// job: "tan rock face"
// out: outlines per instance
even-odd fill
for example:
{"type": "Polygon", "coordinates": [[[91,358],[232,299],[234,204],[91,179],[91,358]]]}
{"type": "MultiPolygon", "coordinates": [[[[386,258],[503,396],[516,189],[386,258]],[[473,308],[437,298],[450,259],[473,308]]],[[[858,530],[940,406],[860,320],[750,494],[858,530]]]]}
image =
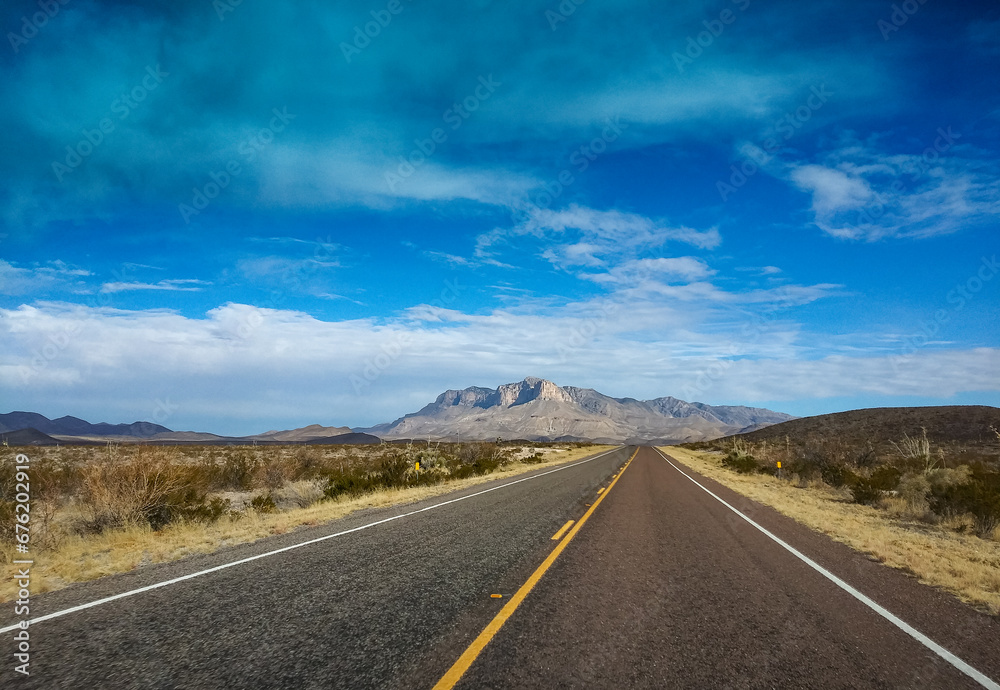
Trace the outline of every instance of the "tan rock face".
{"type": "Polygon", "coordinates": [[[520,382],[502,385],[497,390],[499,397],[497,404],[504,407],[509,407],[516,404],[524,404],[536,400],[555,400],[569,403],[573,402],[569,394],[560,387],[550,381],[534,378],[528,378],[520,382]]]}

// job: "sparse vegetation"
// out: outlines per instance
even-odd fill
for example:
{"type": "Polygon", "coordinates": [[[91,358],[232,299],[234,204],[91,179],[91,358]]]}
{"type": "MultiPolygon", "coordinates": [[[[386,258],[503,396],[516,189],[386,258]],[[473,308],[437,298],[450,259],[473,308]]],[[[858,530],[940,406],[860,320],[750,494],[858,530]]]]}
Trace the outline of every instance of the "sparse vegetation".
{"type": "MultiPolygon", "coordinates": [[[[863,432],[803,419],[799,436],[776,437],[776,429],[684,446],[688,451],[683,458],[695,461],[698,469],[742,492],[855,546],[950,589],[976,603],[986,603],[994,613],[1000,612],[1000,432],[992,425],[980,425],[978,431],[952,422],[952,436],[924,427],[917,434],[869,416],[863,432]],[[862,525],[865,519],[884,532],[892,532],[895,543],[887,545],[884,537],[868,538],[862,525]],[[960,542],[961,552],[930,555],[924,542],[930,540],[953,549],[960,542]],[[987,568],[981,569],[982,558],[968,554],[975,542],[984,545],[987,568]],[[951,557],[971,559],[969,564],[947,564],[951,557]],[[898,433],[893,439],[875,435],[872,430],[898,433]],[[845,514],[851,515],[851,528],[843,529],[845,514]],[[815,429],[825,427],[829,435],[819,435],[815,429]],[[954,574],[964,568],[969,577],[954,574]],[[928,557],[923,564],[915,553],[928,557]]],[[[860,411],[855,412],[849,414],[857,424],[860,411]]]]}
{"type": "MultiPolygon", "coordinates": [[[[450,490],[449,483],[474,483],[495,473],[512,474],[544,462],[565,461],[600,449],[586,444],[483,443],[441,443],[347,446],[162,446],[128,445],[36,447],[23,449],[31,458],[31,544],[39,553],[39,591],[135,567],[145,562],[169,560],[194,551],[210,551],[224,544],[250,540],[296,526],[342,516],[350,505],[379,505],[416,499],[450,490]]],[[[12,459],[20,449],[10,448],[0,464],[0,537],[6,562],[12,559],[14,475],[12,459]]],[[[9,593],[0,583],[0,600],[9,593]]]]}
{"type": "MultiPolygon", "coordinates": [[[[818,436],[813,428],[817,423],[812,420],[802,420],[805,440],[786,435],[782,440],[766,430],[715,441],[689,444],[684,447],[721,454],[721,466],[742,474],[778,474],[778,463],[782,466],[781,476],[799,488],[808,488],[819,484],[843,491],[845,500],[886,510],[901,518],[936,525],[947,525],[956,530],[969,530],[984,539],[995,539],[1000,520],[1000,434],[992,425],[981,426],[978,434],[963,428],[958,440],[929,432],[925,426],[913,435],[902,429],[897,438],[870,437],[833,428],[829,437],[818,436]]],[[[882,425],[881,431],[900,430],[882,425]]],[[[877,427],[869,421],[868,431],[877,427]]]]}
{"type": "Polygon", "coordinates": [[[759,472],[762,468],[754,457],[751,452],[751,447],[746,442],[739,439],[734,439],[732,449],[723,457],[722,462],[723,465],[737,472],[745,474],[750,474],[759,472]]]}

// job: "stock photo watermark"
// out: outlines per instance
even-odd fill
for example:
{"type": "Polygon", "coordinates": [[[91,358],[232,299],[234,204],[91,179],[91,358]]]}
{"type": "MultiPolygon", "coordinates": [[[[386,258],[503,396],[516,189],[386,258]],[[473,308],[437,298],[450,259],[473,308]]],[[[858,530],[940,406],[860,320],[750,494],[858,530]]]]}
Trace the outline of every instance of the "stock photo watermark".
{"type": "MultiPolygon", "coordinates": [[[[683,54],[676,51],[671,55],[679,74],[683,74],[686,68],[705,53],[724,32],[726,28],[735,22],[739,15],[730,8],[721,10],[717,18],[701,21],[705,29],[692,36],[687,36],[683,54]]],[[[730,0],[741,12],[745,12],[750,6],[750,0],[730,0]]]]}
{"type": "Polygon", "coordinates": [[[573,173],[582,174],[602,155],[608,150],[610,144],[618,140],[628,125],[620,122],[620,115],[613,119],[609,118],[600,135],[574,149],[569,156],[570,168],[562,169],[548,181],[542,184],[542,189],[524,201],[513,203],[512,208],[512,216],[515,222],[522,223],[528,220],[538,211],[547,209],[561,196],[564,191],[577,181],[573,173]]]}
{"type": "MultiPolygon", "coordinates": [[[[410,332],[404,331],[394,335],[391,341],[380,346],[378,353],[365,359],[361,371],[350,375],[349,380],[355,394],[359,395],[376,382],[387,371],[393,366],[409,347],[413,345],[413,336],[410,332]]],[[[450,307],[461,295],[465,291],[465,286],[460,285],[456,279],[444,280],[444,287],[437,298],[433,299],[428,305],[442,309],[450,307]]]]}
{"type": "MultiPolygon", "coordinates": [[[[394,171],[386,171],[384,177],[389,190],[394,193],[399,185],[405,180],[409,178],[437,152],[448,140],[448,133],[444,127],[434,127],[427,137],[414,139],[415,148],[407,155],[398,157],[399,162],[394,171]]],[[[445,110],[442,115],[442,121],[453,132],[459,130],[472,114],[478,110],[485,101],[489,100],[502,83],[494,79],[492,73],[485,77],[480,75],[476,86],[471,93],[460,101],[454,102],[451,107],[445,110]]]]}
{"type": "Polygon", "coordinates": [[[759,145],[748,146],[748,152],[741,162],[730,166],[730,175],[728,180],[717,180],[716,187],[723,202],[739,189],[765,165],[773,159],[782,150],[784,143],[793,138],[818,110],[822,108],[834,94],[823,85],[810,87],[810,94],[800,106],[786,113],[773,124],[774,133],[763,138],[759,145]]]}
{"type": "Polygon", "coordinates": [[[697,372],[694,382],[683,386],[682,394],[686,400],[694,400],[703,395],[717,382],[722,379],[733,366],[739,361],[738,357],[745,354],[748,348],[756,343],[777,320],[776,314],[799,304],[789,291],[782,289],[779,299],[769,308],[761,312],[750,312],[748,320],[742,324],[738,338],[730,339],[719,358],[697,372]]]}
{"type": "Polygon", "coordinates": [[[951,320],[952,316],[966,307],[996,276],[1000,270],[1000,263],[995,255],[988,257],[981,257],[979,265],[966,280],[953,286],[944,297],[950,308],[936,310],[931,318],[920,322],[918,329],[903,338],[903,344],[899,353],[888,357],[894,373],[899,373],[900,369],[911,362],[918,351],[932,343],[934,339],[951,320]]]}
{"type": "Polygon", "coordinates": [[[40,10],[30,15],[22,16],[20,30],[16,33],[12,31],[7,33],[7,37],[12,49],[15,54],[20,52],[21,47],[27,45],[48,23],[52,19],[57,16],[65,5],[69,4],[72,0],[38,0],[37,4],[40,10]]]}
{"type": "Polygon", "coordinates": [[[888,41],[891,36],[902,28],[909,20],[912,16],[916,14],[923,5],[926,4],[927,0],[906,0],[899,4],[891,4],[891,11],[887,19],[880,19],[875,23],[884,41],[888,41]]]}
{"type": "Polygon", "coordinates": [[[606,331],[612,317],[620,313],[621,305],[612,301],[601,305],[596,315],[585,318],[572,328],[568,337],[560,339],[556,347],[560,363],[564,364],[568,362],[574,354],[593,341],[598,334],[606,331]]]}
{"type": "MultiPolygon", "coordinates": [[[[86,324],[94,318],[94,310],[110,306],[112,301],[111,293],[99,292],[94,296],[87,299],[85,303],[89,309],[86,319],[72,322],[67,326],[63,326],[59,331],[47,334],[44,342],[40,345],[33,348],[27,365],[20,365],[19,370],[23,384],[28,384],[36,376],[50,366],[75,340],[83,331],[86,324]]],[[[112,270],[112,277],[118,282],[128,283],[134,280],[135,276],[130,273],[130,268],[126,265],[120,270],[112,270]]]]}
{"type": "Polygon", "coordinates": [[[82,138],[75,144],[65,146],[66,156],[62,162],[54,160],[51,165],[53,173],[58,181],[62,182],[65,176],[73,172],[78,168],[116,131],[118,124],[125,121],[152,92],[156,91],[169,74],[157,66],[146,66],[146,73],[138,84],[118,96],[110,105],[110,114],[117,117],[106,116],[100,119],[93,129],[83,128],[82,138]]]}
{"type": "Polygon", "coordinates": [[[14,603],[14,613],[18,618],[18,627],[14,635],[15,650],[13,656],[15,660],[14,670],[18,673],[26,676],[30,675],[30,646],[29,623],[31,588],[31,569],[34,561],[30,556],[30,543],[31,539],[30,520],[31,497],[30,490],[30,458],[25,454],[16,454],[15,459],[15,482],[14,509],[13,513],[16,555],[12,561],[15,570],[14,577],[17,588],[17,597],[14,603]]]}
{"type": "Polygon", "coordinates": [[[575,12],[577,8],[586,2],[586,0],[563,0],[553,9],[546,9],[544,15],[549,24],[551,30],[556,31],[560,25],[568,20],[575,12]]]}
{"type": "Polygon", "coordinates": [[[279,309],[287,299],[289,291],[300,291],[310,277],[316,274],[322,266],[328,265],[337,258],[333,250],[337,246],[329,235],[325,238],[317,237],[312,257],[289,266],[281,274],[281,282],[286,289],[272,291],[263,305],[253,308],[241,321],[228,344],[229,350],[234,350],[252,336],[265,322],[264,309],[279,309]]]}
{"type": "Polygon", "coordinates": [[[216,12],[218,18],[220,22],[224,21],[227,14],[234,12],[243,2],[243,0],[213,0],[212,5],[216,12]]]}
{"type": "MultiPolygon", "coordinates": [[[[406,5],[400,0],[389,0],[383,9],[369,11],[372,19],[361,25],[357,25],[353,27],[354,32],[350,43],[341,42],[339,46],[345,60],[349,65],[353,58],[361,54],[363,50],[370,46],[373,40],[379,37],[386,28],[392,23],[393,19],[404,11],[406,5]]],[[[406,0],[407,5],[413,0],[406,0]]]]}
{"type": "Polygon", "coordinates": [[[171,403],[170,399],[168,396],[165,401],[158,398],[154,401],[154,406],[151,416],[146,421],[162,425],[179,409],[179,405],[171,403]]]}
{"type": "MultiPolygon", "coordinates": [[[[888,194],[873,193],[874,200],[858,211],[857,224],[846,224],[855,231],[861,233],[860,226],[864,224],[873,224],[884,215],[891,206],[894,199],[902,195],[906,190],[902,180],[897,179],[890,184],[888,194]]],[[[952,126],[946,128],[938,128],[936,132],[937,136],[932,145],[924,149],[919,158],[917,165],[917,170],[910,174],[910,183],[916,183],[942,155],[948,151],[962,135],[952,131],[952,126]]]]}
{"type": "Polygon", "coordinates": [[[284,106],[280,111],[277,107],[272,109],[273,116],[266,127],[261,128],[254,136],[238,145],[237,152],[243,160],[233,158],[226,162],[221,170],[211,170],[207,173],[208,181],[201,186],[192,188],[191,202],[178,204],[179,213],[187,225],[193,216],[198,216],[230,185],[232,181],[243,173],[245,165],[254,163],[262,151],[275,140],[277,134],[282,133],[296,116],[288,112],[288,107],[284,106]]]}

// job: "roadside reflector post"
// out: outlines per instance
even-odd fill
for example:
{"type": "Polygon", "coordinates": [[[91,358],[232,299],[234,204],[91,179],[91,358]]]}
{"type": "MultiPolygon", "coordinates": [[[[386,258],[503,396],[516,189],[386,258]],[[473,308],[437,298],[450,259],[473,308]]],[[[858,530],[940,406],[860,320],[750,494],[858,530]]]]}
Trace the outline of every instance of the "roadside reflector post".
{"type": "Polygon", "coordinates": [[[779,478],[780,478],[782,474],[781,470],[782,468],[781,461],[777,461],[777,474],[779,478]]]}
{"type": "MultiPolygon", "coordinates": [[[[415,463],[415,470],[419,472],[420,468],[420,463],[421,462],[417,461],[415,463]]],[[[780,468],[780,464],[779,462],[779,466],[780,468]]]]}

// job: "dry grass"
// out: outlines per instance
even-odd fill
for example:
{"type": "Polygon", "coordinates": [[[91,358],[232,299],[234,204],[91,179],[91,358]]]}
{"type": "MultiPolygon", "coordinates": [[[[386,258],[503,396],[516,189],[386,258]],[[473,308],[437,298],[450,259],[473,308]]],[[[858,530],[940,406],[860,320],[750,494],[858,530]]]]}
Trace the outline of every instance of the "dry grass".
{"type": "MultiPolygon", "coordinates": [[[[511,477],[542,468],[558,465],[609,449],[611,445],[567,449],[552,449],[545,453],[541,462],[534,464],[510,463],[491,473],[434,485],[394,490],[381,490],[358,497],[313,502],[305,507],[294,507],[284,512],[264,514],[248,511],[236,517],[228,516],[212,523],[196,522],[173,522],[157,532],[146,525],[132,523],[121,529],[109,529],[97,534],[74,535],[63,538],[55,547],[35,554],[35,565],[32,571],[32,594],[61,589],[71,584],[129,571],[148,564],[173,561],[192,554],[210,553],[226,546],[251,542],[273,535],[286,533],[298,527],[319,525],[343,517],[361,509],[385,507],[408,503],[448,493],[496,479],[511,477]]],[[[322,494],[322,489],[305,481],[284,486],[275,497],[290,505],[309,503],[322,494]]],[[[10,580],[0,582],[0,601],[10,601],[16,597],[16,582],[10,580]]]]}
{"type": "Polygon", "coordinates": [[[945,589],[966,602],[1000,616],[1000,543],[956,532],[947,525],[931,525],[903,518],[908,512],[904,505],[892,505],[892,498],[887,511],[851,503],[846,493],[816,481],[803,488],[789,481],[762,474],[738,474],[721,467],[720,455],[674,447],[667,447],[662,450],[694,470],[813,529],[872,557],[885,564],[911,573],[924,583],[945,589]]]}

